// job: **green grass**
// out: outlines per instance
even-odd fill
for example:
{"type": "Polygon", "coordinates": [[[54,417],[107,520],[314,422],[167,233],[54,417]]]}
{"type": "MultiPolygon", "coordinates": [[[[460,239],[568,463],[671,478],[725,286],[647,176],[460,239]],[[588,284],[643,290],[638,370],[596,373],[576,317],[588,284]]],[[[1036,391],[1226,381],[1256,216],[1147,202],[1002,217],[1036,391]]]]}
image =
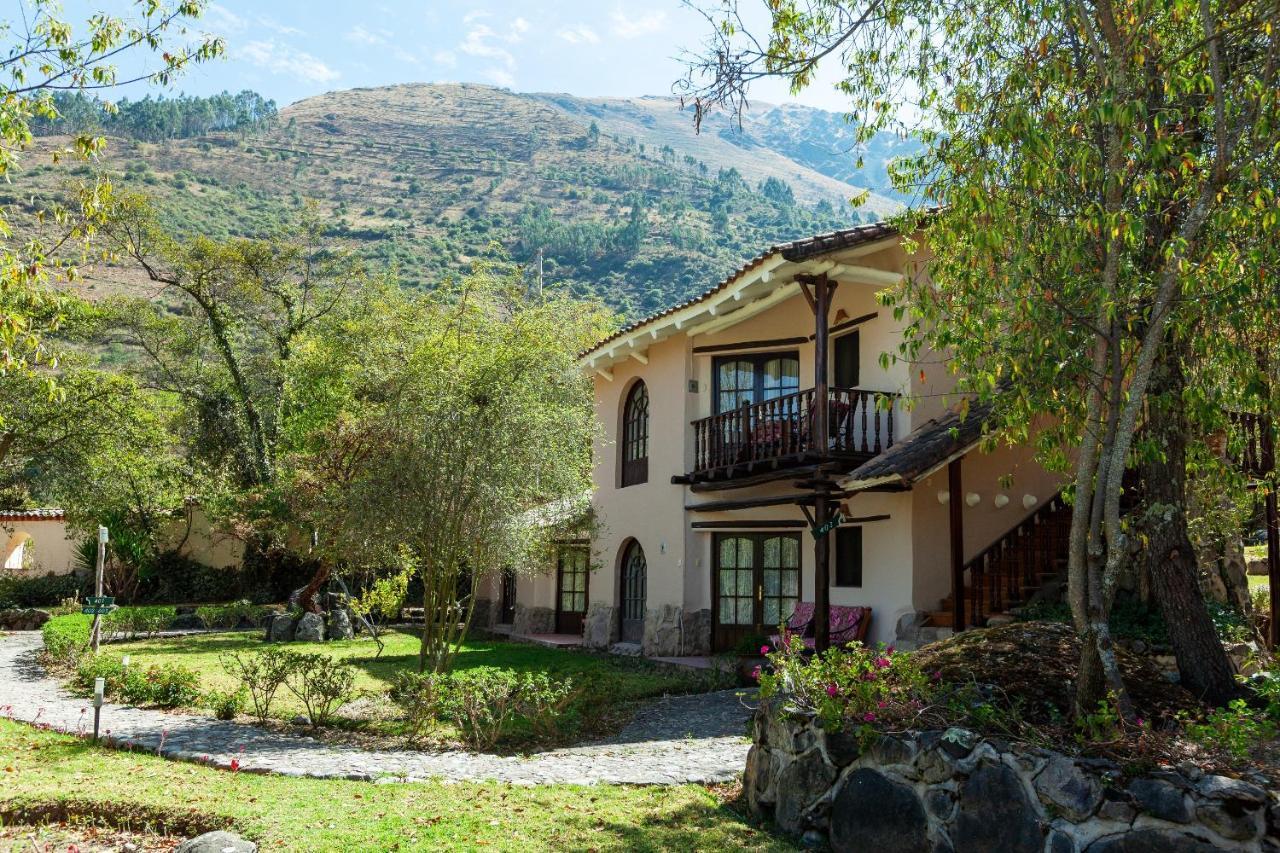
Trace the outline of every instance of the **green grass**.
{"type": "MultiPolygon", "coordinates": [[[[580,734],[593,734],[614,729],[626,720],[633,705],[640,700],[672,693],[691,693],[732,686],[724,681],[725,676],[705,671],[683,671],[631,658],[559,649],[502,641],[468,640],[454,659],[454,672],[479,667],[493,667],[519,672],[545,672],[556,680],[570,679],[583,690],[579,706],[590,706],[590,714],[583,714],[585,730],[580,734]]],[[[222,656],[230,652],[247,652],[265,648],[259,632],[194,635],[104,645],[102,654],[117,657],[129,654],[131,667],[148,667],[154,664],[176,663],[198,673],[201,691],[233,691],[241,685],[223,667],[222,656]]],[[[385,651],[376,657],[376,645],[368,638],[322,643],[289,643],[289,651],[322,653],[348,660],[355,667],[357,692],[362,695],[387,694],[399,672],[416,671],[419,638],[407,632],[384,633],[385,651]]],[[[404,734],[404,726],[397,718],[355,722],[341,721],[342,726],[392,736],[404,734]]],[[[305,711],[301,703],[287,690],[279,690],[271,710],[274,717],[288,719],[305,711]]],[[[528,733],[517,729],[507,746],[518,744],[528,733]]],[[[438,739],[453,740],[454,733],[447,728],[437,733],[438,739]]]]}
{"type": "Polygon", "coordinates": [[[136,829],[144,827],[188,835],[214,828],[231,828],[270,850],[460,850],[481,847],[498,850],[793,850],[798,848],[754,825],[712,791],[701,787],[563,786],[520,787],[494,783],[423,783],[391,785],[242,774],[95,747],[82,740],[0,719],[0,815],[6,824],[35,822],[40,818],[84,817],[136,829]]]}
{"type": "Polygon", "coordinates": [[[1267,546],[1264,544],[1245,546],[1244,551],[1246,559],[1251,560],[1265,560],[1267,557],[1267,546]]]}
{"type": "Polygon", "coordinates": [[[1250,575],[1248,578],[1249,585],[1251,590],[1262,589],[1268,588],[1269,578],[1265,575],[1250,575]]]}

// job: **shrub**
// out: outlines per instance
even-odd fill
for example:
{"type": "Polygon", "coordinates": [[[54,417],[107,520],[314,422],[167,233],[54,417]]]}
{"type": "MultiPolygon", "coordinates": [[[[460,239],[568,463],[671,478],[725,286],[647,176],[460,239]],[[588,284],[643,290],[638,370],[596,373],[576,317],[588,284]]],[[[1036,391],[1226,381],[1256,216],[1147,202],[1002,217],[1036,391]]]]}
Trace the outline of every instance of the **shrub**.
{"type": "Polygon", "coordinates": [[[1194,741],[1206,747],[1224,750],[1237,758],[1246,758],[1257,743],[1273,738],[1277,731],[1276,725],[1267,717],[1266,712],[1252,709],[1244,699],[1236,699],[1225,708],[1215,708],[1198,721],[1181,714],[1187,736],[1194,741]]]}
{"type": "Polygon", "coordinates": [[[65,599],[77,596],[82,590],[82,578],[74,574],[55,575],[51,573],[41,576],[0,575],[0,609],[22,608],[52,606],[65,599]]]}
{"type": "Polygon", "coordinates": [[[566,734],[566,712],[580,691],[575,688],[571,679],[566,679],[562,682],[554,682],[546,673],[526,673],[520,677],[518,688],[518,712],[526,719],[537,736],[547,738],[566,734]]]}
{"type": "Polygon", "coordinates": [[[441,699],[447,688],[448,676],[435,673],[399,672],[390,691],[390,697],[404,712],[413,739],[420,739],[437,720],[441,712],[441,699]]]}
{"type": "Polygon", "coordinates": [[[46,658],[52,665],[66,667],[75,667],[89,645],[91,618],[80,614],[52,617],[42,628],[42,634],[46,658]]]}
{"type": "Polygon", "coordinates": [[[204,701],[217,719],[227,721],[234,720],[243,707],[244,701],[244,688],[233,691],[211,691],[205,695],[204,701]]]}
{"type": "Polygon", "coordinates": [[[104,687],[106,695],[111,696],[119,695],[124,684],[126,670],[120,658],[111,656],[86,654],[81,657],[77,665],[73,683],[86,690],[92,690],[96,679],[100,677],[104,679],[104,687]]]}
{"type": "Polygon", "coordinates": [[[231,652],[221,657],[222,666],[226,672],[239,680],[242,689],[248,692],[254,716],[261,722],[265,722],[269,717],[271,705],[278,690],[288,676],[293,663],[293,655],[281,649],[269,646],[255,652],[231,652]]]}
{"type": "Polygon", "coordinates": [[[125,635],[150,638],[169,627],[175,616],[174,607],[124,607],[102,617],[102,631],[104,637],[113,637],[125,635]]]}
{"type": "Polygon", "coordinates": [[[256,625],[260,623],[269,610],[266,606],[254,604],[247,600],[242,600],[227,604],[202,606],[197,608],[196,614],[208,628],[233,629],[246,622],[256,625]]]}
{"type": "Polygon", "coordinates": [[[135,704],[150,704],[165,708],[172,708],[196,705],[200,699],[199,678],[195,672],[178,664],[151,665],[143,676],[132,669],[125,675],[125,693],[140,689],[141,696],[127,697],[135,704]]]}
{"type": "Polygon", "coordinates": [[[441,696],[441,704],[475,750],[490,749],[502,735],[511,714],[518,704],[519,680],[512,672],[487,667],[482,667],[451,674],[447,691],[441,696]]]}
{"type": "Polygon", "coordinates": [[[312,725],[317,727],[326,723],[332,718],[333,711],[351,698],[355,679],[354,668],[348,663],[320,653],[304,654],[284,652],[289,659],[288,672],[284,684],[304,705],[312,725]]]}

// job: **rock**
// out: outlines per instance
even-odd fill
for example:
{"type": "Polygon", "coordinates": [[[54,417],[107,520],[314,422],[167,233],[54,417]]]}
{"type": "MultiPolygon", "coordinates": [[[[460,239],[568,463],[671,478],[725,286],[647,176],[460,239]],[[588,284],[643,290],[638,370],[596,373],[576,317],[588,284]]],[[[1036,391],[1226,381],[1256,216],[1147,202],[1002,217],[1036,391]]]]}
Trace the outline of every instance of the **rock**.
{"type": "Polygon", "coordinates": [[[555,612],[552,608],[528,606],[517,602],[512,625],[512,634],[519,636],[553,633],[555,626],[555,612]]]}
{"type": "Polygon", "coordinates": [[[31,608],[17,609],[0,610],[0,630],[21,631],[28,631],[39,630],[51,617],[50,613],[43,610],[31,608]]]}
{"type": "Polygon", "coordinates": [[[1002,765],[982,765],[962,785],[959,796],[959,808],[951,835],[957,853],[982,853],[997,850],[1007,853],[1040,853],[1044,844],[1044,832],[1039,818],[1017,774],[1009,767],[1002,765]]]}
{"type": "Polygon", "coordinates": [[[830,845],[835,852],[916,853],[929,848],[928,819],[923,806],[911,788],[870,769],[862,768],[851,773],[840,788],[831,806],[830,845]]]}
{"type": "Polygon", "coordinates": [[[584,647],[601,649],[608,648],[618,636],[619,628],[618,608],[612,605],[597,603],[591,603],[584,619],[583,642],[584,647]]]}
{"type": "Polygon", "coordinates": [[[1076,844],[1072,837],[1066,833],[1059,830],[1053,830],[1046,846],[1046,853],[1076,853],[1076,844]]]}
{"type": "Polygon", "coordinates": [[[817,735],[811,723],[790,717],[783,709],[783,703],[780,697],[776,697],[761,705],[762,709],[768,704],[765,733],[767,741],[771,748],[795,755],[807,751],[816,743],[817,735]]]}
{"type": "Polygon", "coordinates": [[[1053,805],[1061,814],[1074,822],[1085,820],[1098,808],[1102,798],[1101,787],[1096,778],[1086,774],[1070,759],[1064,756],[1054,756],[1034,781],[1034,787],[1042,802],[1053,805]]]}
{"type": "Polygon", "coordinates": [[[288,614],[276,614],[267,626],[267,639],[271,642],[290,642],[294,638],[297,621],[294,617],[288,614]]]}
{"type": "Polygon", "coordinates": [[[175,849],[175,853],[257,853],[257,844],[244,839],[235,833],[220,830],[206,833],[183,842],[175,849]]]}
{"type": "Polygon", "coordinates": [[[682,609],[675,605],[665,604],[655,608],[647,608],[645,614],[642,644],[646,655],[657,657],[680,656],[683,652],[681,647],[682,633],[682,609]]]}
{"type": "Polygon", "coordinates": [[[773,770],[771,751],[767,748],[755,743],[749,750],[743,777],[743,785],[747,798],[749,807],[753,813],[759,814],[773,805],[776,799],[776,775],[773,770]]]}
{"type": "Polygon", "coordinates": [[[1262,816],[1261,810],[1249,807],[1239,801],[1228,800],[1203,803],[1197,806],[1196,815],[1202,823],[1222,836],[1233,840],[1242,841],[1252,840],[1261,834],[1262,816]]]}
{"type": "Polygon", "coordinates": [[[204,630],[208,627],[202,618],[194,613],[178,613],[168,626],[170,630],[204,630]]]}
{"type": "Polygon", "coordinates": [[[711,640],[712,618],[711,609],[704,609],[694,610],[683,610],[681,616],[683,627],[684,655],[705,655],[711,653],[711,640]]]}
{"type": "Polygon", "coordinates": [[[301,615],[297,622],[293,638],[295,642],[323,642],[325,638],[325,622],[322,614],[308,612],[301,615]]]}
{"type": "Polygon", "coordinates": [[[857,739],[846,731],[824,731],[822,733],[822,746],[831,764],[838,768],[846,767],[861,757],[862,748],[857,739]]]}
{"type": "Polygon", "coordinates": [[[1125,832],[1121,834],[1103,837],[1086,847],[1084,853],[1214,853],[1218,848],[1205,840],[1186,834],[1172,831],[1156,829],[1143,829],[1125,832]]]}
{"type": "Polygon", "coordinates": [[[351,617],[348,611],[342,608],[338,608],[330,611],[326,627],[327,636],[331,640],[348,640],[354,638],[354,632],[351,617]]]}
{"type": "Polygon", "coordinates": [[[823,847],[825,843],[825,838],[822,832],[813,829],[805,831],[801,838],[801,842],[804,846],[815,849],[823,847]]]}
{"type": "Polygon", "coordinates": [[[1206,775],[1195,784],[1197,792],[1210,799],[1235,801],[1257,807],[1267,803],[1267,796],[1265,791],[1257,786],[1239,779],[1218,775],[1206,775]]]}
{"type": "Polygon", "coordinates": [[[941,821],[950,821],[955,811],[955,797],[953,792],[944,788],[932,787],[925,793],[924,802],[929,813],[941,821]]]}
{"type": "Polygon", "coordinates": [[[779,827],[788,832],[798,832],[805,828],[804,814],[831,786],[836,775],[824,760],[819,750],[811,749],[785,766],[777,778],[777,792],[774,818],[779,827]]]}
{"type": "Polygon", "coordinates": [[[1105,820],[1131,824],[1136,818],[1138,811],[1134,804],[1127,799],[1122,797],[1116,798],[1106,797],[1096,812],[1098,818],[1105,820]]]}
{"type": "Polygon", "coordinates": [[[1128,791],[1140,809],[1153,817],[1175,823],[1189,823],[1194,817],[1193,810],[1181,788],[1167,780],[1146,777],[1134,780],[1128,787],[1128,791]]]}
{"type": "Polygon", "coordinates": [[[909,740],[892,736],[882,736],[875,740],[871,748],[872,759],[877,763],[883,765],[911,764],[916,756],[916,748],[914,742],[909,740]]]}
{"type": "Polygon", "coordinates": [[[298,726],[311,726],[311,719],[305,714],[299,714],[291,719],[291,724],[298,726]]]}

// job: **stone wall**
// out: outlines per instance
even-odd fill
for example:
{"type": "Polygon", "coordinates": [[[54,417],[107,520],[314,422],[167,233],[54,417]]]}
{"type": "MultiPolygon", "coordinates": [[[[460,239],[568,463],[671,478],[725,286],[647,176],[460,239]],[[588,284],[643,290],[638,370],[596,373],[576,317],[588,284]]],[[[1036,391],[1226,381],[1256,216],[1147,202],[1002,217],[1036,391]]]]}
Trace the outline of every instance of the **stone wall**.
{"type": "Polygon", "coordinates": [[[756,814],[772,815],[780,827],[816,845],[827,841],[834,851],[965,853],[1208,853],[1215,850],[1280,851],[1280,796],[1248,781],[1206,774],[1191,766],[1125,779],[1117,765],[1106,760],[1074,758],[1052,751],[983,738],[961,729],[916,733],[908,737],[882,737],[864,752],[849,735],[825,732],[811,720],[782,715],[775,699],[757,711],[744,782],[749,805],[756,814]]]}
{"type": "Polygon", "coordinates": [[[555,625],[555,612],[552,608],[529,606],[517,603],[514,612],[512,633],[520,636],[554,633],[555,625]]]}
{"type": "Polygon", "coordinates": [[[583,643],[584,647],[596,649],[606,649],[615,642],[619,632],[619,608],[614,606],[597,602],[590,604],[584,622],[583,643]]]}

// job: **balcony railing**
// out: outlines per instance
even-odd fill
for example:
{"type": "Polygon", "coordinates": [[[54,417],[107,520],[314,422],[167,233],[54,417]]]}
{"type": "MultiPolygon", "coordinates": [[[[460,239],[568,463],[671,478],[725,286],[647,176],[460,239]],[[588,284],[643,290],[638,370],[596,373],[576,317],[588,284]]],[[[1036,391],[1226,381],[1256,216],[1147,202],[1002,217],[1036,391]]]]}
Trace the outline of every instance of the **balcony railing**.
{"type": "Polygon", "coordinates": [[[824,450],[813,447],[812,432],[815,392],[809,389],[759,402],[693,422],[695,443],[694,474],[734,466],[807,457],[873,456],[893,445],[895,413],[898,394],[855,389],[830,388],[828,392],[829,446],[824,450]]]}

